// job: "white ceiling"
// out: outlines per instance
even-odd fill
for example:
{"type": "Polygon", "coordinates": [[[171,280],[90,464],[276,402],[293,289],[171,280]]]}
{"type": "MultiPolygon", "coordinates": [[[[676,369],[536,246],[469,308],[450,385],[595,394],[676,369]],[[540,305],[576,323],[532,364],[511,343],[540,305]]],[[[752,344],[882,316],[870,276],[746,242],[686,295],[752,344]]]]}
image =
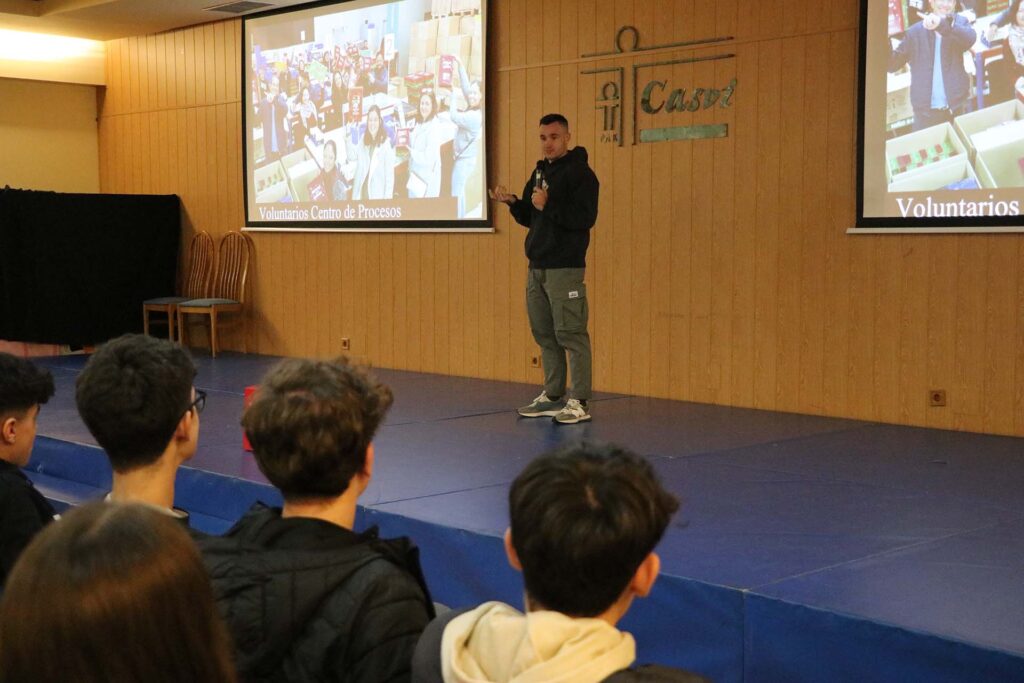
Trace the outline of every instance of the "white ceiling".
{"type": "MultiPolygon", "coordinates": [[[[240,16],[239,14],[209,11],[203,8],[226,4],[232,0],[0,0],[0,29],[7,29],[102,40],[157,33],[183,27],[240,16]]],[[[248,14],[280,7],[301,4],[309,0],[258,0],[272,5],[243,13],[248,14]]]]}

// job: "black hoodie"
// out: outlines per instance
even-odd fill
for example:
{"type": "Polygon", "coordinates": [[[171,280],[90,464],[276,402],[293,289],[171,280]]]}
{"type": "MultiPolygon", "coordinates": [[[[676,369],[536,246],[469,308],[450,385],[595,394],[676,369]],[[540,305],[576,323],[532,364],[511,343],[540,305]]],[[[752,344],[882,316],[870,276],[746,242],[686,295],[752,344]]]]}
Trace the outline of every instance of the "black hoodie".
{"type": "Polygon", "coordinates": [[[540,160],[524,187],[522,197],[511,205],[511,213],[518,223],[529,228],[524,245],[530,269],[583,268],[590,239],[590,230],[596,222],[598,207],[599,181],[588,165],[588,155],[584,147],[577,146],[555,161],[540,160]],[[531,196],[537,180],[548,183],[548,199],[543,212],[532,206],[531,196]]]}

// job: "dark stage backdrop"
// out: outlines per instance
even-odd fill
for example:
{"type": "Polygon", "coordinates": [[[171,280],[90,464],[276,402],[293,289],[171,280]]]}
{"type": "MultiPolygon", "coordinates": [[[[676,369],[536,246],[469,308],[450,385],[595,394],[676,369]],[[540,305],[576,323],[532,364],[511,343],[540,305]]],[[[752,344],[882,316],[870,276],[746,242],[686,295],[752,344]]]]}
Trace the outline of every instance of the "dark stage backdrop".
{"type": "Polygon", "coordinates": [[[101,342],[121,334],[142,331],[141,305],[144,299],[174,294],[180,234],[180,202],[176,195],[136,195],[78,194],[6,189],[0,191],[0,339],[79,346],[101,342]]]}

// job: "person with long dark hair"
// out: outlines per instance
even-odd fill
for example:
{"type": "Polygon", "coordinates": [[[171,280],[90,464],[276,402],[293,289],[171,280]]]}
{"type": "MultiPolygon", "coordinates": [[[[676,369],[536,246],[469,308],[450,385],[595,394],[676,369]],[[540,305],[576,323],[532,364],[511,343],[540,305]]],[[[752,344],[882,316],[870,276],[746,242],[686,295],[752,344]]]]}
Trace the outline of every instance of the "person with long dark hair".
{"type": "MultiPolygon", "coordinates": [[[[311,184],[312,189],[313,185],[319,186],[319,191],[327,201],[339,201],[348,199],[349,186],[346,182],[337,162],[337,147],[334,140],[327,140],[324,147],[323,158],[323,166],[321,172],[311,184]]],[[[311,197],[315,200],[322,198],[314,195],[313,190],[311,189],[311,197]]]]}
{"type": "Polygon", "coordinates": [[[392,199],[394,190],[394,180],[395,152],[385,127],[380,109],[377,105],[372,105],[366,115],[366,128],[357,152],[357,163],[353,199],[392,199]]]}
{"type": "Polygon", "coordinates": [[[298,123],[296,127],[296,132],[295,141],[297,146],[303,143],[312,128],[319,126],[319,121],[317,107],[311,98],[309,85],[304,85],[301,90],[300,97],[300,101],[295,105],[294,112],[298,114],[298,123]]]}
{"type": "Polygon", "coordinates": [[[0,604],[0,681],[46,683],[166,682],[231,683],[235,678],[230,641],[215,606],[211,584],[197,550],[183,527],[167,515],[143,505],[95,502],[71,511],[36,537],[15,566],[0,604]]]}
{"type": "Polygon", "coordinates": [[[338,128],[342,126],[344,122],[344,112],[343,108],[348,98],[348,88],[345,82],[345,76],[340,70],[333,73],[331,89],[331,109],[325,115],[327,130],[338,128]]]}

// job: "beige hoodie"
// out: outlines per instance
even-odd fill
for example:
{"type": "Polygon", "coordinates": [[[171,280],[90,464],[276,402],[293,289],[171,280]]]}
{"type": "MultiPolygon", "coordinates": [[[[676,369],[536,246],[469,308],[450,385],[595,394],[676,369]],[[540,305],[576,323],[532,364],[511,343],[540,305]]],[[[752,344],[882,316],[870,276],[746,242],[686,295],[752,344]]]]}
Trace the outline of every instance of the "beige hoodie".
{"type": "Polygon", "coordinates": [[[501,602],[489,602],[454,619],[444,631],[441,647],[442,672],[445,683],[596,683],[631,665],[635,658],[635,643],[632,636],[599,619],[569,617],[558,612],[538,611],[525,614],[501,602]]]}

